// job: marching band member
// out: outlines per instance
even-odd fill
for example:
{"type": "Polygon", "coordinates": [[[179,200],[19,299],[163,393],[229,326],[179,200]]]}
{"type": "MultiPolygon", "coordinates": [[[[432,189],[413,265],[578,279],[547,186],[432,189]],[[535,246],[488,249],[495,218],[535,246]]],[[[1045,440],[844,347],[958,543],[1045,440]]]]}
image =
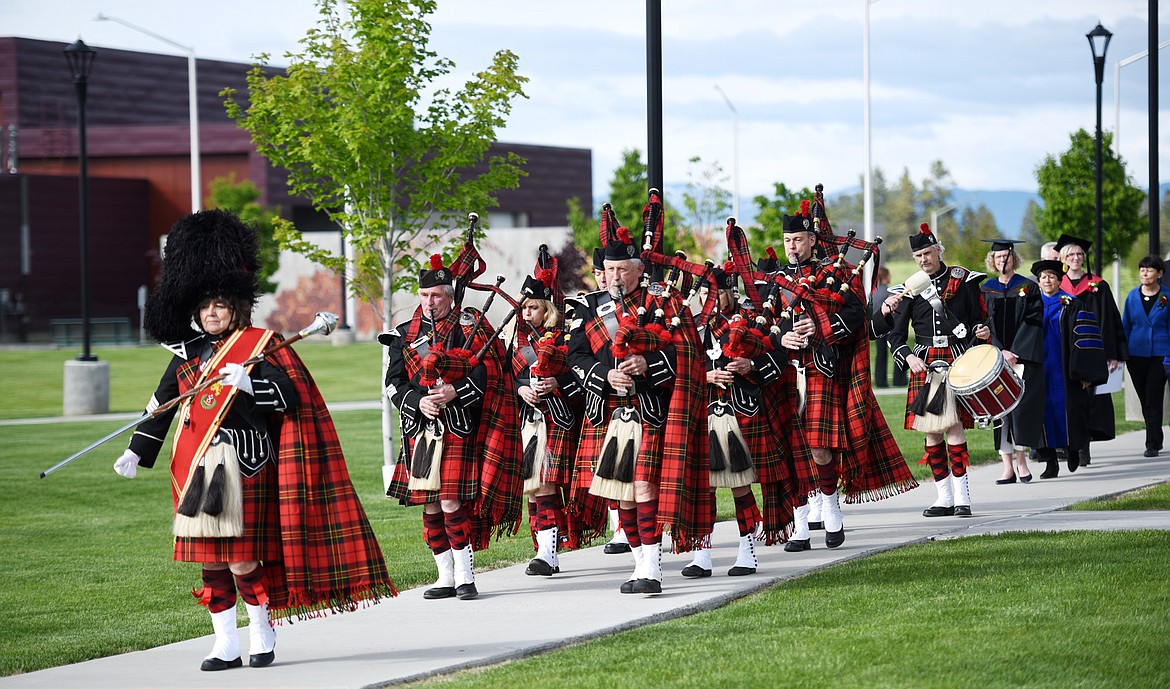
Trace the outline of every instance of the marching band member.
{"type": "Polygon", "coordinates": [[[146,330],[175,353],[150,402],[148,411],[223,375],[195,397],[141,423],[113,470],[134,479],[138,466],[153,467],[176,412],[183,420],[174,440],[170,468],[175,514],[174,560],[202,563],[202,589],[195,595],[210,611],[216,642],[200,669],[213,672],[242,666],[236,619],[237,590],[249,616],[249,666],[263,667],[273,663],[276,638],[269,614],[308,616],[321,609],[348,610],[358,601],[396,594],[374,535],[353,489],[329,412],[308,370],[291,348],[270,349],[274,332],[251,327],[251,313],[259,292],[256,232],[230,213],[211,209],[180,218],[169,234],[161,284],[146,303],[146,330]],[[263,354],[260,363],[243,365],[263,354]],[[190,330],[193,319],[201,333],[190,330]]]}
{"type": "MultiPolygon", "coordinates": [[[[569,361],[587,393],[578,461],[578,486],[600,497],[619,500],[620,518],[628,539],[635,564],[633,575],[619,589],[624,593],[661,593],[661,540],[663,529],[669,526],[675,548],[688,551],[703,536],[698,516],[707,498],[706,477],[698,473],[698,460],[703,457],[694,444],[701,406],[698,379],[703,370],[693,321],[680,296],[659,283],[641,284],[645,267],[626,227],[618,227],[607,204],[602,220],[607,291],[584,296],[570,333],[569,361]],[[651,311],[660,311],[652,317],[659,330],[651,334],[645,320],[651,311]],[[659,324],[676,322],[677,326],[670,331],[659,324]]],[[[655,234],[661,235],[661,204],[654,189],[645,213],[658,213],[655,234]]]]}
{"type": "Polygon", "coordinates": [[[539,262],[534,275],[526,277],[521,293],[525,297],[521,314],[524,324],[514,322],[504,329],[503,339],[509,343],[516,391],[520,401],[520,420],[523,448],[521,477],[525,482],[523,489],[527,495],[531,529],[536,541],[537,553],[526,569],[528,575],[549,576],[560,571],[557,551],[562,535],[569,537],[564,498],[572,483],[581,419],[582,389],[567,364],[567,349],[557,306],[555,258],[548,255],[546,246],[541,245],[542,268],[539,262]]]}
{"type": "Polygon", "coordinates": [[[967,470],[969,462],[965,430],[974,427],[973,417],[963,405],[957,404],[946,386],[945,375],[936,374],[930,365],[940,362],[944,366],[951,364],[976,340],[988,341],[992,334],[986,323],[987,311],[979,285],[984,275],[959,266],[948,267],[942,260],[943,246],[924,222],[919,232],[908,239],[917,266],[931,281],[924,294],[913,296],[895,295],[886,302],[897,303],[896,310],[885,316],[884,323],[874,323],[878,335],[887,328],[887,341],[897,365],[909,369],[911,376],[907,394],[906,428],[925,432],[925,454],[935,480],[938,497],[922,514],[927,517],[950,516],[972,516],[967,470]],[[908,333],[912,326],[916,337],[913,349],[908,346],[908,333]]]}
{"type": "MultiPolygon", "coordinates": [[[[517,424],[485,424],[481,418],[516,418],[510,368],[503,346],[479,311],[458,309],[454,279],[465,285],[464,276],[445,266],[436,254],[419,274],[418,295],[420,303],[409,321],[379,336],[379,342],[389,348],[385,379],[386,393],[400,412],[403,458],[398,462],[387,494],[405,505],[423,505],[423,537],[435,558],[438,580],[422,594],[427,600],[454,597],[467,601],[478,596],[473,569],[473,550],[487,548],[493,528],[512,519],[510,505],[519,495],[517,424]]],[[[465,264],[462,253],[456,264],[465,264]]]]}
{"type": "MultiPolygon", "coordinates": [[[[752,490],[752,483],[760,483],[766,505],[789,505],[796,491],[785,440],[773,435],[763,397],[765,382],[758,370],[781,371],[784,358],[769,346],[766,336],[751,329],[752,312],[739,305],[736,298],[738,276],[733,263],[729,262],[721,268],[712,268],[718,291],[717,313],[699,328],[708,359],[707,378],[708,423],[711,493],[718,486],[731,488],[739,532],[739,543],[736,561],[727,576],[754,575],[758,565],[754,543],[757,530],[764,520],[752,490]]],[[[706,543],[695,549],[692,562],[682,570],[683,577],[698,578],[712,576],[711,543],[706,543]]],[[[776,542],[784,534],[790,513],[765,528],[765,541],[776,542]]],[[[709,521],[714,525],[716,500],[711,495],[709,521]]],[[[699,291],[700,301],[706,301],[710,287],[704,285],[699,291]]],[[[779,375],[772,375],[772,381],[779,381],[779,375]]]]}

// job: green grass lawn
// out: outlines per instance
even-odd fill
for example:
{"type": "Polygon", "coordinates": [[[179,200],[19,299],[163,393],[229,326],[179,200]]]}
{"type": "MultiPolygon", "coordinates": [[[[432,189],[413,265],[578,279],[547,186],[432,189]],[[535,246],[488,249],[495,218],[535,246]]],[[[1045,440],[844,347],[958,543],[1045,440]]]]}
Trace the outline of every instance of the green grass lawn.
{"type": "MultiPolygon", "coordinates": [[[[78,352],[70,349],[0,349],[0,371],[9,394],[0,396],[0,419],[59,416],[63,409],[64,362],[75,358],[78,352]]],[[[381,392],[380,378],[382,346],[376,343],[360,343],[339,348],[326,341],[295,344],[296,352],[303,358],[328,401],[377,400],[381,392]]],[[[110,363],[110,412],[138,412],[144,409],[172,355],[159,346],[94,348],[93,352],[99,359],[110,363]]]]}
{"type": "Polygon", "coordinates": [[[1162,483],[1118,496],[1097,498],[1072,505],[1066,508],[1072,510],[1100,511],[1121,510],[1165,510],[1170,509],[1170,483],[1162,483]]]}
{"type": "Polygon", "coordinates": [[[912,546],[826,569],[752,595],[720,609],[617,634],[527,659],[419,684],[461,688],[546,686],[605,689],[621,686],[670,687],[825,687],[842,688],[975,687],[990,689],[1017,687],[1170,687],[1170,665],[1167,661],[1170,599],[1170,532],[1074,532],[1055,534],[1022,533],[944,541],[912,546]]]}
{"type": "MultiPolygon", "coordinates": [[[[125,446],[126,438],[118,438],[42,480],[38,473],[122,424],[112,421],[0,426],[0,519],[5,526],[0,532],[0,620],[0,675],[24,672],[160,645],[209,633],[205,611],[193,604],[189,591],[199,583],[197,565],[171,562],[169,484],[163,463],[130,481],[113,474],[111,464],[125,446]]],[[[352,478],[398,586],[405,589],[433,581],[433,560],[420,540],[420,509],[404,508],[382,497],[379,411],[351,411],[334,414],[352,478]]],[[[60,383],[66,351],[2,350],[0,366],[9,394],[0,398],[0,418],[51,416],[61,413],[60,383]]],[[[980,555],[960,555],[963,576],[880,583],[867,580],[869,570],[847,576],[860,578],[874,597],[857,608],[907,612],[913,658],[934,658],[927,630],[949,639],[957,624],[903,597],[941,589],[967,590],[967,571],[980,571],[980,555]],[[967,569],[967,559],[978,561],[974,570],[967,569]]],[[[374,400],[380,393],[378,345],[298,345],[329,401],[374,400]]],[[[141,411],[170,355],[159,348],[99,348],[98,356],[112,363],[112,411],[141,411]]],[[[746,658],[773,673],[775,659],[789,655],[790,635],[769,633],[763,646],[740,631],[713,643],[728,660],[746,658]]],[[[798,631],[793,619],[811,625],[811,611],[824,608],[787,585],[763,596],[781,596],[762,605],[780,610],[781,622],[750,612],[747,624],[787,625],[791,636],[798,631]]],[[[921,455],[922,435],[901,429],[905,395],[881,395],[878,400],[915,475],[923,481],[930,473],[916,462],[921,455]]],[[[526,527],[519,535],[498,542],[475,558],[478,567],[490,568],[527,560],[532,554],[526,527]]],[[[725,664],[724,657],[702,660],[673,626],[665,626],[662,637],[698,661],[655,663],[674,680],[725,664]]],[[[1007,596],[1008,612],[1046,619],[1059,611],[1029,589],[1027,598],[1007,596]]],[[[851,612],[832,608],[832,619],[816,624],[833,631],[830,637],[875,635],[881,628],[867,622],[860,630],[836,627],[851,612]]],[[[968,439],[975,462],[996,461],[990,431],[974,431],[968,439]]],[[[840,665],[841,657],[820,659],[819,651],[806,651],[793,675],[840,665]]],[[[1039,637],[1053,637],[1044,625],[1012,634],[1013,648],[1023,649],[1039,637]]],[[[935,572],[940,551],[925,548],[907,571],[935,572]]],[[[1024,544],[1006,558],[1036,562],[1035,579],[1053,579],[1024,544]]],[[[1113,558],[1118,549],[1108,542],[1079,547],[1113,558]]],[[[719,519],[734,517],[727,491],[720,491],[719,519]]],[[[617,652],[599,665],[628,668],[628,653],[617,652]]],[[[1083,655],[1088,652],[1081,639],[1096,639],[1101,630],[1093,626],[1075,637],[1083,655]]],[[[1005,598],[991,585],[977,599],[984,602],[1005,598]]],[[[1154,642],[1168,637],[1152,626],[1141,641],[1154,642]]],[[[1133,578],[1154,586],[1166,580],[1142,572],[1133,578]]],[[[980,629],[988,623],[982,615],[961,620],[980,629]]],[[[826,595],[840,585],[829,582],[818,589],[826,595]]],[[[1051,686],[1076,684],[1068,674],[1051,686]]],[[[935,686],[974,684],[962,678],[935,686]]],[[[1166,550],[1164,544],[1149,548],[1151,557],[1166,550]]],[[[602,659],[617,646],[601,646],[602,659]]],[[[538,674],[528,684],[548,684],[538,674]]],[[[1110,536],[1122,543],[1133,534],[1110,536]]],[[[629,682],[611,677],[610,687],[629,682]]],[[[1069,623],[1057,613],[1054,625],[1069,623]]],[[[1108,614],[1112,625],[1124,616],[1108,614]]],[[[759,678],[738,684],[761,685],[759,678]]]]}

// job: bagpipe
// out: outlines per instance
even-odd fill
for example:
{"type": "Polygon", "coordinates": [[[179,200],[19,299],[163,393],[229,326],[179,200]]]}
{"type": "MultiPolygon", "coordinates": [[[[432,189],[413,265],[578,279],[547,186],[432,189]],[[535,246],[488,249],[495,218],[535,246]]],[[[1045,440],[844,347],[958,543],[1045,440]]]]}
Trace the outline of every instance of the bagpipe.
{"type": "MultiPolygon", "coordinates": [[[[805,207],[806,202],[802,202],[802,212],[812,212],[818,244],[825,256],[837,256],[832,264],[821,268],[813,279],[815,284],[821,284],[829,287],[839,282],[839,290],[843,293],[855,285],[855,292],[861,301],[865,303],[865,290],[861,288],[859,277],[870,260],[875,261],[875,269],[880,262],[880,246],[884,239],[878,235],[872,242],[857,238],[855,229],[850,228],[844,236],[835,233],[828,219],[823,192],[823,184],[818,183],[815,187],[814,197],[808,211],[805,207]],[[849,249],[856,249],[862,253],[856,264],[849,264],[846,260],[846,254],[849,249]]],[[[875,270],[871,280],[869,292],[873,292],[877,279],[875,270]]]]}

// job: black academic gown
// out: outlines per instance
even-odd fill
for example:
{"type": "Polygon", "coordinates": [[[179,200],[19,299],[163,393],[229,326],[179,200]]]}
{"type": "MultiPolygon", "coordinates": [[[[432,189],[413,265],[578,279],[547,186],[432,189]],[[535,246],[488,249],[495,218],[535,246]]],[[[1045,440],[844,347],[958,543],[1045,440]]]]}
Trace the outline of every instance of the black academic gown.
{"type": "MultiPolygon", "coordinates": [[[[1012,443],[1018,446],[1037,447],[1042,438],[1041,425],[1034,420],[1043,416],[1045,399],[1043,367],[1044,359],[1043,312],[1039,288],[1036,283],[1016,273],[1005,287],[997,277],[988,278],[982,285],[983,295],[988,311],[992,337],[991,343],[1000,349],[1015,352],[1023,366],[1024,390],[1019,403],[1011,414],[1012,443]]],[[[1003,427],[996,427],[994,433],[996,447],[1000,446],[1003,427]]]]}

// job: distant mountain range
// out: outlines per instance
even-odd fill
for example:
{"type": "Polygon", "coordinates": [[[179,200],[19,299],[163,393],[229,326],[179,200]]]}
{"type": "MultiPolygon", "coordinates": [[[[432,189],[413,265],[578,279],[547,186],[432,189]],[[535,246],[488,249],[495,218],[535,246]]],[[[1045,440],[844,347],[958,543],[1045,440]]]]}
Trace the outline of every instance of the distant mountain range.
{"type": "MultiPolygon", "coordinates": [[[[1029,200],[1041,204],[1040,198],[1036,193],[1028,191],[987,191],[956,188],[952,195],[961,205],[950,213],[961,213],[964,208],[985,205],[995,218],[996,223],[1003,235],[1010,238],[1018,236],[1029,200]]],[[[744,227],[755,221],[756,209],[751,196],[741,197],[739,224],[744,227]]],[[[862,223],[860,219],[854,220],[833,217],[833,196],[826,198],[830,218],[838,230],[843,229],[842,224],[854,227],[860,231],[862,223]]],[[[669,185],[665,186],[668,199],[679,200],[686,189],[685,185],[669,185]]],[[[1159,199],[1163,197],[1170,188],[1170,182],[1160,185],[1159,199]]],[[[857,194],[861,189],[855,188],[843,190],[840,194],[857,194]]],[[[599,207],[606,199],[595,199],[595,207],[599,207]]]]}

